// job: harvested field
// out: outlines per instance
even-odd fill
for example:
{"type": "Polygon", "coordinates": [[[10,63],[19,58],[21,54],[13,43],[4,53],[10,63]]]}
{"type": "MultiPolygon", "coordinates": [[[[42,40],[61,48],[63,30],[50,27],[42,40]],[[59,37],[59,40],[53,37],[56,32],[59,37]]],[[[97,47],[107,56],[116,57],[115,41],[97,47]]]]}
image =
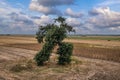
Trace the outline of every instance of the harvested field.
{"type": "MultiPolygon", "coordinates": [[[[107,60],[111,61],[120,62],[120,41],[115,41],[99,40],[81,40],[69,39],[64,40],[67,42],[70,42],[74,44],[74,48],[73,55],[78,56],[80,56],[90,58],[100,59],[107,60]]],[[[3,46],[17,48],[27,49],[30,50],[39,51],[41,49],[42,45],[43,44],[38,44],[35,38],[33,37],[24,37],[20,36],[22,37],[12,36],[4,36],[0,37],[0,45],[3,46]]]]}
{"type": "MultiPolygon", "coordinates": [[[[28,59],[32,59],[35,54],[36,51],[29,50],[17,48],[9,47],[4,47],[0,46],[0,60],[7,59],[8,60],[13,60],[26,59],[27,58],[28,59]]],[[[0,61],[0,62],[1,62],[2,61],[0,61]]]]}
{"type": "Polygon", "coordinates": [[[67,42],[76,43],[84,43],[96,45],[106,47],[120,47],[120,41],[114,41],[100,40],[83,40],[69,39],[64,40],[67,42]]]}
{"type": "Polygon", "coordinates": [[[1,47],[5,49],[2,49],[7,51],[0,51],[5,54],[4,55],[2,54],[0,53],[3,56],[0,56],[0,79],[3,80],[74,80],[72,79],[77,80],[119,80],[120,78],[120,63],[111,62],[100,60],[95,59],[91,59],[80,57],[72,57],[72,64],[67,66],[58,66],[52,57],[48,63],[46,63],[46,65],[41,67],[37,67],[34,61],[33,62],[33,57],[36,53],[36,51],[28,50],[24,49],[16,48],[15,49],[6,47],[1,47]]]}
{"type": "Polygon", "coordinates": [[[51,60],[46,63],[46,66],[41,67],[37,67],[34,61],[33,60],[34,56],[41,48],[42,44],[38,44],[35,38],[33,37],[26,37],[19,36],[21,37],[13,36],[0,36],[0,80],[120,80],[120,46],[120,42],[118,41],[94,40],[93,41],[89,40],[69,40],[71,39],[68,39],[64,41],[70,42],[74,44],[74,49],[73,54],[72,61],[71,65],[65,66],[58,66],[56,63],[57,56],[54,54],[51,55],[51,60]],[[105,41],[105,45],[104,43],[105,41]]]}

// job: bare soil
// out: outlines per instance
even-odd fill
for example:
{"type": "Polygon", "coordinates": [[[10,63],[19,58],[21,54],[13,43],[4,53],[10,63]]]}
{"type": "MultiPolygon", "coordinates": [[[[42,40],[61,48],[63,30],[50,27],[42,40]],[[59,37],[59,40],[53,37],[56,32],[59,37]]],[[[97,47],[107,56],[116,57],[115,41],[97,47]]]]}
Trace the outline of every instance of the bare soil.
{"type": "Polygon", "coordinates": [[[99,45],[106,46],[110,47],[108,46],[115,47],[120,47],[120,41],[114,41],[100,40],[81,40],[69,39],[64,40],[67,42],[78,43],[83,43],[94,44],[99,45]]]}
{"type": "MultiPolygon", "coordinates": [[[[72,57],[72,62],[70,65],[64,66],[57,65],[57,55],[53,53],[51,56],[50,60],[43,66],[38,67],[33,59],[35,55],[38,51],[40,47],[40,45],[38,45],[36,40],[32,37],[23,38],[25,37],[6,37],[2,36],[4,37],[0,37],[0,80],[120,80],[120,64],[119,62],[115,62],[97,59],[93,59],[82,57],[77,55],[72,57]],[[37,46],[35,45],[33,44],[37,44],[37,46]],[[15,45],[13,46],[10,45],[15,45]],[[27,47],[26,45],[27,43],[27,47]],[[16,48],[15,46],[16,44],[16,48]]],[[[108,41],[99,41],[101,40],[94,42],[96,41],[85,41],[79,40],[81,41],[73,40],[65,40],[65,41],[77,43],[83,43],[96,44],[106,46],[111,46],[115,47],[115,48],[120,46],[120,42],[108,41]]],[[[120,57],[119,53],[117,58],[120,57]]],[[[81,48],[84,49],[84,48],[85,47],[81,48]]],[[[118,53],[118,51],[115,52],[118,53]]]]}
{"type": "Polygon", "coordinates": [[[60,66],[56,64],[56,59],[57,59],[55,54],[54,53],[51,57],[51,60],[47,63],[46,64],[46,65],[41,67],[37,67],[33,60],[33,58],[36,53],[36,51],[23,49],[17,48],[8,47],[4,47],[0,46],[0,80],[120,80],[120,63],[111,62],[102,60],[95,59],[91,59],[82,57],[78,57],[74,56],[72,59],[72,61],[71,65],[65,66],[60,66]],[[31,61],[29,66],[31,66],[33,67],[30,67],[30,71],[28,66],[25,70],[24,67],[23,67],[23,71],[22,69],[20,72],[15,71],[14,69],[18,68],[19,70],[20,65],[23,66],[25,66],[28,65],[28,61],[31,61]],[[18,65],[19,63],[19,66],[15,66],[18,65]],[[13,68],[13,70],[10,69],[13,68]]]}

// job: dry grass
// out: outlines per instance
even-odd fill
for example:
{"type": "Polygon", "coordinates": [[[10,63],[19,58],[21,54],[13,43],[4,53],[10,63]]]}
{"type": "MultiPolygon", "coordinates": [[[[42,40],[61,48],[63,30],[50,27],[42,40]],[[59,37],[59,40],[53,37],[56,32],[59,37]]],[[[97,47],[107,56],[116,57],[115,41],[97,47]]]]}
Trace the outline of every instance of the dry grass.
{"type": "Polygon", "coordinates": [[[91,58],[100,59],[113,61],[118,62],[120,62],[120,48],[110,48],[100,47],[96,47],[95,45],[85,44],[81,44],[83,43],[79,44],[74,44],[75,48],[74,49],[74,55],[79,56],[81,56],[91,58]]]}
{"type": "Polygon", "coordinates": [[[19,37],[15,36],[0,36],[0,45],[9,44],[22,44],[26,43],[24,44],[29,43],[37,43],[36,39],[34,38],[36,37],[30,37],[24,36],[26,37],[21,37],[17,36],[19,37]]]}
{"type": "MultiPolygon", "coordinates": [[[[98,47],[97,45],[97,47],[94,45],[87,44],[81,43],[74,43],[74,46],[73,55],[78,56],[80,56],[90,58],[100,59],[107,60],[111,61],[120,62],[120,48],[112,48],[114,47],[110,48],[100,47],[102,46],[98,47]]],[[[41,49],[41,45],[39,44],[34,43],[30,44],[15,44],[7,45],[9,44],[3,46],[13,47],[25,49],[39,51],[41,49]]]]}
{"type": "Polygon", "coordinates": [[[35,55],[40,48],[41,48],[42,44],[38,44],[36,40],[32,37],[24,37],[10,36],[8,37],[0,36],[0,80],[120,80],[120,63],[111,62],[102,60],[98,60],[101,59],[109,60],[113,61],[120,62],[120,50],[119,45],[114,46],[110,45],[109,47],[101,44],[82,43],[78,41],[73,43],[74,45],[74,52],[73,50],[75,56],[73,57],[72,58],[72,62],[70,65],[64,66],[60,66],[56,64],[57,62],[57,56],[54,54],[53,54],[48,62],[46,62],[45,66],[37,67],[35,62],[33,60],[34,55],[35,55]],[[90,58],[96,58],[98,59],[88,59],[90,58]],[[89,57],[89,58],[83,58],[85,57],[89,57]],[[84,57],[80,57],[80,56],[84,56],[84,57]]]}
{"type": "MultiPolygon", "coordinates": [[[[78,56],[80,56],[90,58],[100,59],[107,60],[111,61],[120,62],[120,44],[119,46],[120,42],[118,41],[114,41],[98,40],[97,41],[91,40],[93,41],[89,40],[85,41],[87,40],[82,41],[84,40],[72,40],[74,39],[70,40],[70,39],[68,40],[64,40],[70,42],[74,44],[74,48],[73,55],[78,56]]],[[[1,46],[13,47],[14,48],[19,48],[31,50],[38,51],[41,49],[42,45],[43,44],[38,44],[34,37],[26,37],[8,36],[10,37],[6,36],[0,36],[0,40],[1,46]]]]}
{"type": "Polygon", "coordinates": [[[118,80],[120,79],[119,74],[120,68],[119,70],[120,65],[118,63],[114,63],[110,62],[96,60],[92,61],[91,59],[82,58],[80,59],[77,57],[73,57],[72,59],[72,63],[70,65],[62,66],[57,65],[56,62],[50,62],[54,60],[47,62],[45,66],[39,66],[41,67],[36,66],[36,64],[33,60],[29,59],[23,59],[16,61],[8,61],[1,64],[0,65],[1,68],[0,69],[1,70],[0,77],[6,80],[105,80],[118,80]],[[116,72],[115,74],[113,73],[111,73],[111,71],[116,72]],[[108,76],[111,75],[113,76],[108,76]],[[101,78],[102,76],[102,79],[101,78]]]}

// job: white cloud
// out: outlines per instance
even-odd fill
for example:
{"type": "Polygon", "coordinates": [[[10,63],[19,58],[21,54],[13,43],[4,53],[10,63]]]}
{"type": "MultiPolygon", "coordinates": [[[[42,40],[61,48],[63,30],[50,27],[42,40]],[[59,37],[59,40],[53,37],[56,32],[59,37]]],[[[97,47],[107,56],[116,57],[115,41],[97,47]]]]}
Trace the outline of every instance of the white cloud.
{"type": "Polygon", "coordinates": [[[31,33],[36,30],[38,25],[45,25],[51,23],[53,23],[53,18],[54,18],[59,15],[60,16],[62,16],[62,12],[60,11],[65,11],[65,16],[67,16],[66,22],[70,25],[74,27],[75,28],[77,33],[111,33],[120,33],[120,12],[116,12],[120,10],[116,10],[114,6],[114,11],[110,9],[111,7],[113,10],[113,6],[116,5],[120,4],[120,0],[106,0],[98,5],[96,5],[94,9],[89,12],[90,15],[84,14],[79,11],[78,12],[73,10],[71,10],[75,8],[74,2],[75,4],[75,0],[31,0],[31,2],[29,8],[33,10],[37,11],[43,14],[42,16],[37,13],[37,15],[32,13],[33,12],[26,13],[24,5],[22,5],[18,3],[13,6],[17,6],[15,8],[11,5],[7,3],[7,0],[1,0],[0,5],[0,27],[1,31],[0,33],[10,32],[19,33],[31,33]],[[68,9],[67,7],[67,6],[69,7],[68,9]],[[71,6],[68,5],[73,5],[71,6]],[[110,7],[105,7],[108,6],[110,7]],[[34,15],[36,16],[31,16],[34,15]],[[51,15],[53,16],[48,16],[51,15]],[[66,7],[67,9],[65,9],[66,7]],[[111,6],[112,4],[112,7],[111,6]],[[39,17],[40,16],[42,17],[39,17]]]}
{"type": "Polygon", "coordinates": [[[0,2],[0,15],[4,15],[8,14],[12,12],[16,12],[16,13],[20,12],[20,9],[12,8],[11,6],[4,2],[0,2]]]}
{"type": "Polygon", "coordinates": [[[72,17],[79,18],[83,16],[84,15],[80,12],[75,12],[70,8],[68,8],[65,12],[65,14],[72,17]]]}
{"type": "Polygon", "coordinates": [[[97,5],[100,6],[107,6],[116,4],[120,4],[120,0],[105,0],[105,1],[97,5]]]}
{"type": "Polygon", "coordinates": [[[38,5],[40,4],[36,1],[32,1],[30,5],[30,9],[33,10],[35,10],[41,12],[45,14],[53,14],[53,12],[51,12],[55,10],[52,8],[41,5],[38,5]]]}
{"type": "Polygon", "coordinates": [[[4,2],[0,3],[0,16],[1,14],[0,19],[1,22],[0,23],[0,28],[2,29],[0,33],[12,33],[16,32],[17,33],[16,31],[18,31],[19,34],[20,31],[26,33],[28,32],[26,31],[30,32],[31,29],[32,33],[34,31],[38,28],[36,26],[35,28],[36,24],[34,23],[34,19],[30,16],[26,14],[22,14],[24,13],[21,11],[25,11],[19,8],[18,10],[18,8],[14,8],[10,5],[7,3],[3,1],[4,2]]]}
{"type": "Polygon", "coordinates": [[[120,26],[116,27],[114,27],[108,28],[113,31],[116,30],[114,31],[119,30],[120,30],[120,26]]]}
{"type": "Polygon", "coordinates": [[[96,16],[91,17],[89,20],[90,23],[95,25],[95,26],[103,28],[105,28],[109,27],[107,28],[112,27],[116,27],[120,26],[120,12],[111,11],[109,7],[104,8],[106,7],[102,8],[97,8],[93,11],[97,11],[95,12],[99,14],[96,16]]]}
{"type": "Polygon", "coordinates": [[[35,23],[39,25],[44,25],[53,23],[53,18],[52,20],[49,16],[43,15],[39,18],[41,19],[35,19],[35,23]]]}
{"type": "Polygon", "coordinates": [[[67,18],[66,20],[66,24],[67,23],[72,26],[75,27],[77,27],[81,25],[80,20],[76,18],[67,18]]]}
{"type": "Polygon", "coordinates": [[[74,3],[74,0],[32,0],[30,4],[30,9],[35,10],[47,15],[62,15],[61,11],[57,9],[59,8],[56,7],[63,5],[70,5],[74,3]]]}

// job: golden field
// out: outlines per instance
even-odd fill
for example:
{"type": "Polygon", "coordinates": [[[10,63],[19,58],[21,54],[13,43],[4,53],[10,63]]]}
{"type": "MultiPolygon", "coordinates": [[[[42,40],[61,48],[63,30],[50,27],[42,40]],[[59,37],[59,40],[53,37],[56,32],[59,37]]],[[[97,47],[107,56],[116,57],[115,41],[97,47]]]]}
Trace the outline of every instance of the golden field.
{"type": "MultiPolygon", "coordinates": [[[[100,59],[109,60],[117,62],[120,62],[120,41],[116,41],[112,40],[114,41],[100,40],[88,40],[84,39],[86,40],[74,39],[75,38],[71,39],[67,39],[63,41],[74,43],[72,44],[74,44],[74,48],[73,55],[86,57],[91,58],[95,58],[100,59]]],[[[0,39],[0,45],[3,46],[11,47],[16,48],[26,49],[30,50],[39,51],[41,49],[42,45],[42,44],[37,43],[37,41],[34,36],[29,37],[25,36],[26,37],[21,36],[17,37],[18,36],[1,36],[0,39]]]]}
{"type": "Polygon", "coordinates": [[[111,40],[106,39],[96,38],[92,39],[93,37],[77,39],[79,38],[68,38],[63,41],[68,42],[70,42],[74,44],[74,49],[73,54],[72,61],[71,65],[65,66],[60,66],[56,64],[57,56],[55,53],[55,49],[51,57],[51,58],[46,65],[46,66],[41,67],[37,67],[33,59],[36,53],[41,49],[42,45],[42,44],[37,43],[37,41],[34,36],[0,36],[0,80],[2,79],[3,80],[118,80],[120,79],[119,74],[120,76],[120,45],[119,36],[115,41],[115,37],[113,40],[113,35],[111,39],[111,40]]]}

